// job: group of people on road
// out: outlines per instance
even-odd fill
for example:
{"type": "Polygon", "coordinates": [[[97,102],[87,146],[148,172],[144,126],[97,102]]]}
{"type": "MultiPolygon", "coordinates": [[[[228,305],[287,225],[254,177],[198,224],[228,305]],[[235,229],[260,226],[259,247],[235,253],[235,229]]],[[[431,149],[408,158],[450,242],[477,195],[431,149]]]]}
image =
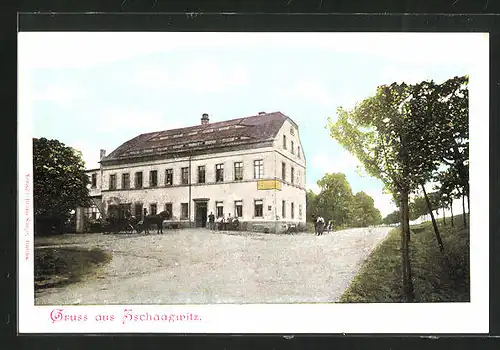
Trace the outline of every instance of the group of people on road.
{"type": "Polygon", "coordinates": [[[231,213],[228,213],[228,216],[223,215],[219,216],[216,218],[212,211],[208,216],[208,228],[212,231],[230,229],[235,227],[238,223],[238,219],[231,216],[231,213]]]}
{"type": "Polygon", "coordinates": [[[332,229],[333,229],[333,220],[324,221],[326,220],[322,217],[320,216],[317,217],[313,216],[313,220],[314,224],[315,232],[316,235],[323,235],[323,234],[326,229],[329,234],[332,229]]]}

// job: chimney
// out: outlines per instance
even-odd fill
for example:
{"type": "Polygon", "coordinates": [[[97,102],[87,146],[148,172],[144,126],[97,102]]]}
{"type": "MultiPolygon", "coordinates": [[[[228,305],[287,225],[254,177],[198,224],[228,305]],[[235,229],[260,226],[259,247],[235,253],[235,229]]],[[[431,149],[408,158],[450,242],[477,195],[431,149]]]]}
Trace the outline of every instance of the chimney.
{"type": "Polygon", "coordinates": [[[106,155],[106,150],[102,149],[100,151],[100,160],[102,160],[106,155]]]}
{"type": "Polygon", "coordinates": [[[268,114],[266,112],[262,112],[262,111],[257,114],[262,115],[268,114]]]}
{"type": "Polygon", "coordinates": [[[209,122],[209,117],[207,113],[204,113],[202,116],[201,120],[201,124],[204,125],[208,124],[209,122]]]}

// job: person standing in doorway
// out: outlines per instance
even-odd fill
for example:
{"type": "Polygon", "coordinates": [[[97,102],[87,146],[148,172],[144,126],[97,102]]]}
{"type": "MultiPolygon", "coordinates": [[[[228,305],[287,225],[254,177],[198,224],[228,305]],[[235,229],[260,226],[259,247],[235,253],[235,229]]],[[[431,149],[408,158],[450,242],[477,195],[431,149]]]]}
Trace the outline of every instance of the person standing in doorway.
{"type": "Polygon", "coordinates": [[[213,231],[215,230],[215,217],[213,213],[214,212],[210,212],[210,215],[208,216],[209,222],[209,228],[212,232],[213,231]]]}

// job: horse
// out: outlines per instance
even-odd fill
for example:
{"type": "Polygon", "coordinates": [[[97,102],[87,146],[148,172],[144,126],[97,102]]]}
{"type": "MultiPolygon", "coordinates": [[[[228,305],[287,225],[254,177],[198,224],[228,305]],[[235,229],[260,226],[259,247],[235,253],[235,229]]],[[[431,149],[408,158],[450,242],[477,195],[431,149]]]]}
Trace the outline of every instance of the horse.
{"type": "Polygon", "coordinates": [[[157,228],[157,234],[163,234],[163,221],[168,217],[168,213],[167,211],[163,211],[155,215],[148,215],[144,218],[142,226],[145,232],[145,234],[149,234],[149,228],[151,224],[155,224],[157,228]]]}

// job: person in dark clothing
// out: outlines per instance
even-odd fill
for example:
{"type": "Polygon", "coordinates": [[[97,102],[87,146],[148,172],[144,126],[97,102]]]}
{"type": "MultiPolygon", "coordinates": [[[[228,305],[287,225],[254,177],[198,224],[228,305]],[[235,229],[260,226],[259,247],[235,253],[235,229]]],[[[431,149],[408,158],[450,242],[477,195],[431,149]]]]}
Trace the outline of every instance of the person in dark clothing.
{"type": "Polygon", "coordinates": [[[208,217],[209,221],[209,227],[211,231],[214,231],[215,229],[215,217],[213,213],[212,211],[208,217]]]}
{"type": "Polygon", "coordinates": [[[314,224],[314,228],[316,236],[318,234],[317,225],[317,219],[315,215],[312,215],[312,220],[314,224]]]}

